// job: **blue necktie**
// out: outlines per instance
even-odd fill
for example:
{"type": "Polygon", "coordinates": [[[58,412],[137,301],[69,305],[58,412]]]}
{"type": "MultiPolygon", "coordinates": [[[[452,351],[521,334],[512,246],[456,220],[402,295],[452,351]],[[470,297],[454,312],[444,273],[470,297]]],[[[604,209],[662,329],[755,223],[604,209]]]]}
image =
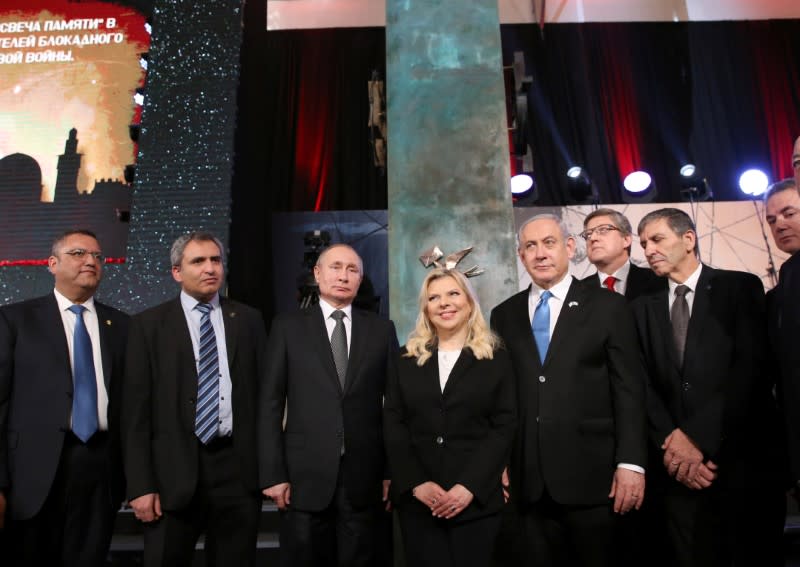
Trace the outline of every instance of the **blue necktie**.
{"type": "Polygon", "coordinates": [[[532,323],[532,330],[539,354],[541,363],[544,363],[549,345],[550,337],[550,310],[548,302],[552,294],[550,291],[544,291],[541,295],[535,310],[532,323]]]}
{"type": "Polygon", "coordinates": [[[73,382],[72,431],[83,443],[87,442],[98,429],[97,400],[97,388],[92,343],[83,319],[83,312],[87,309],[81,305],[73,305],[68,309],[76,315],[73,339],[73,382]]]}
{"type": "Polygon", "coordinates": [[[216,337],[210,317],[212,305],[204,303],[198,303],[196,307],[202,314],[201,320],[198,371],[198,391],[195,424],[195,432],[202,444],[207,444],[217,435],[219,410],[219,364],[216,337]]]}

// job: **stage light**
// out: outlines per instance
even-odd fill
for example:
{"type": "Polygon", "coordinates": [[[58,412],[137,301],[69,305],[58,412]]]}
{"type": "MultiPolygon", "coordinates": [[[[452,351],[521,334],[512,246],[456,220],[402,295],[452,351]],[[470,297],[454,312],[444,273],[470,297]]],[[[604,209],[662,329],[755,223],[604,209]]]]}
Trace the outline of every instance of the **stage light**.
{"type": "Polygon", "coordinates": [[[517,196],[528,192],[533,185],[533,178],[527,174],[519,174],[511,177],[511,189],[512,195],[517,196]]]}
{"type": "Polygon", "coordinates": [[[704,201],[713,199],[713,193],[707,180],[694,164],[687,164],[680,168],[681,179],[680,180],[681,188],[680,192],[682,200],[692,202],[704,201]]]}
{"type": "Polygon", "coordinates": [[[769,184],[769,180],[766,174],[760,170],[756,169],[750,169],[741,174],[739,181],[739,186],[742,192],[750,196],[758,196],[764,193],[769,184]]]}
{"type": "Polygon", "coordinates": [[[569,168],[567,172],[567,176],[570,178],[574,179],[579,177],[583,172],[582,168],[578,166],[574,166],[570,168],[569,168]]]}
{"type": "Polygon", "coordinates": [[[630,193],[639,194],[644,193],[650,189],[652,185],[652,179],[650,175],[643,171],[635,171],[626,176],[623,182],[624,189],[630,193]]]}
{"type": "Polygon", "coordinates": [[[527,207],[534,206],[538,198],[538,191],[534,179],[530,173],[524,173],[513,176],[511,180],[512,202],[514,207],[527,207]]]}
{"type": "Polygon", "coordinates": [[[597,198],[596,191],[587,171],[579,166],[571,166],[567,172],[567,185],[570,197],[575,204],[597,203],[597,198]]]}
{"type": "Polygon", "coordinates": [[[149,53],[141,53],[139,61],[140,67],[145,71],[149,70],[148,69],[149,57],[149,53]]]}
{"type": "Polygon", "coordinates": [[[657,194],[655,183],[647,172],[641,171],[636,171],[626,176],[623,182],[623,190],[621,196],[623,202],[631,204],[652,202],[655,198],[657,194]]]}
{"type": "Polygon", "coordinates": [[[144,104],[144,89],[140,88],[137,88],[134,94],[133,98],[135,103],[140,106],[144,104]]]}
{"type": "Polygon", "coordinates": [[[150,35],[152,34],[152,27],[149,21],[146,21],[144,25],[145,30],[149,36],[150,35]]]}

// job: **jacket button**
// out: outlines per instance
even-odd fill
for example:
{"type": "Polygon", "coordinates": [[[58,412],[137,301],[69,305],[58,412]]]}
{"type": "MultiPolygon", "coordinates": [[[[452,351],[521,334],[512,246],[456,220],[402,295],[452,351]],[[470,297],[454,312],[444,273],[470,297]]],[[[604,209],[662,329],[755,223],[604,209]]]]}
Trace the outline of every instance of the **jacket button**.
{"type": "Polygon", "coordinates": [[[438,436],[435,441],[436,441],[436,444],[441,445],[444,443],[444,440],[442,436],[438,436]]]}
{"type": "Polygon", "coordinates": [[[682,385],[682,389],[685,391],[689,391],[691,388],[691,384],[688,382],[683,382],[682,385]]]}
{"type": "Polygon", "coordinates": [[[545,376],[541,375],[543,376],[539,376],[538,379],[540,383],[545,383],[546,381],[546,380],[545,376]]]}

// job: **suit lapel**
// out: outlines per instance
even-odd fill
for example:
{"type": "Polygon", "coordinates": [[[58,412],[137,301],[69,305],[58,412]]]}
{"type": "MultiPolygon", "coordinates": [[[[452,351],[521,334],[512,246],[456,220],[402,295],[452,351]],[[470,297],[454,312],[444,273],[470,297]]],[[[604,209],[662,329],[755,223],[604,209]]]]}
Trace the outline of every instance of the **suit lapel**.
{"type": "Polygon", "coordinates": [[[311,343],[312,349],[318,356],[330,379],[332,379],[341,392],[341,387],[335,365],[326,326],[321,308],[318,304],[307,309],[305,313],[307,322],[307,335],[311,343]]]}
{"type": "Polygon", "coordinates": [[[238,343],[237,343],[239,328],[236,309],[230,302],[220,296],[220,301],[223,317],[227,357],[229,372],[232,382],[234,378],[234,373],[229,370],[234,367],[234,363],[237,350],[238,343]]]}
{"type": "MultiPolygon", "coordinates": [[[[442,394],[445,398],[451,395],[454,388],[457,389],[464,376],[476,360],[473,355],[471,349],[463,348],[449,376],[442,394]]],[[[435,352],[432,358],[436,369],[437,380],[435,382],[436,387],[441,391],[439,383],[438,366],[438,352],[435,352]]]]}
{"type": "Polygon", "coordinates": [[[102,361],[104,382],[106,387],[106,391],[110,392],[110,379],[112,371],[112,354],[110,346],[111,342],[112,323],[109,312],[105,306],[95,301],[95,306],[97,313],[100,340],[101,356],[102,361]]]}
{"type": "Polygon", "coordinates": [[[167,332],[166,336],[174,338],[177,350],[176,354],[178,367],[181,368],[179,379],[185,392],[194,397],[197,393],[197,365],[188,324],[179,296],[169,304],[165,325],[167,332]]]}
{"type": "Polygon", "coordinates": [[[713,292],[712,287],[712,282],[714,275],[714,270],[706,265],[703,265],[695,292],[687,333],[686,344],[684,352],[684,367],[687,367],[687,361],[694,357],[697,345],[703,344],[701,337],[707,320],[710,307],[710,297],[713,292]]]}
{"type": "Polygon", "coordinates": [[[655,351],[665,354],[666,358],[662,363],[666,363],[680,371],[677,360],[677,355],[674,344],[669,309],[669,292],[667,288],[647,297],[647,307],[652,327],[657,330],[658,335],[653,337],[652,343],[659,346],[655,351]],[[666,348],[660,346],[666,344],[666,348]]]}
{"type": "Polygon", "coordinates": [[[573,278],[568,292],[565,298],[548,347],[548,351],[543,365],[546,366],[560,346],[565,337],[572,336],[574,332],[580,325],[585,308],[582,304],[586,299],[586,295],[579,281],[573,278]]]}
{"type": "Polygon", "coordinates": [[[69,350],[66,334],[64,329],[64,325],[55,295],[51,293],[43,303],[39,305],[37,316],[40,320],[40,331],[48,337],[48,344],[58,345],[57,350],[54,354],[62,363],[69,381],[70,392],[72,388],[72,370],[70,361],[69,350]]]}
{"type": "Polygon", "coordinates": [[[540,356],[533,335],[529,315],[528,300],[530,292],[530,286],[524,291],[519,293],[512,297],[512,302],[509,310],[512,314],[511,319],[512,328],[508,331],[508,340],[520,341],[520,351],[527,351],[531,352],[530,360],[535,360],[535,364],[537,368],[541,367],[540,356]]]}
{"type": "Polygon", "coordinates": [[[344,390],[346,393],[350,391],[359,376],[357,369],[361,368],[360,360],[363,357],[367,347],[367,339],[369,336],[369,321],[365,314],[356,308],[352,308],[351,332],[347,371],[344,390]]]}

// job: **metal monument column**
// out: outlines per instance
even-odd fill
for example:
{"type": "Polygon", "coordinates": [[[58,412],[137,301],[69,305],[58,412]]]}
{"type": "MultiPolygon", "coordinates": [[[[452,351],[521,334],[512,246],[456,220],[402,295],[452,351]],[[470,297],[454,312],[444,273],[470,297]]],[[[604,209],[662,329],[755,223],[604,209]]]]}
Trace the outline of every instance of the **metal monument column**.
{"type": "Polygon", "coordinates": [[[413,326],[417,312],[417,295],[425,270],[417,257],[435,244],[447,255],[472,245],[475,249],[457,266],[465,270],[476,263],[487,272],[472,280],[480,298],[485,316],[494,305],[518,290],[510,185],[509,152],[497,0],[387,0],[387,80],[390,310],[402,345],[413,326]]]}

